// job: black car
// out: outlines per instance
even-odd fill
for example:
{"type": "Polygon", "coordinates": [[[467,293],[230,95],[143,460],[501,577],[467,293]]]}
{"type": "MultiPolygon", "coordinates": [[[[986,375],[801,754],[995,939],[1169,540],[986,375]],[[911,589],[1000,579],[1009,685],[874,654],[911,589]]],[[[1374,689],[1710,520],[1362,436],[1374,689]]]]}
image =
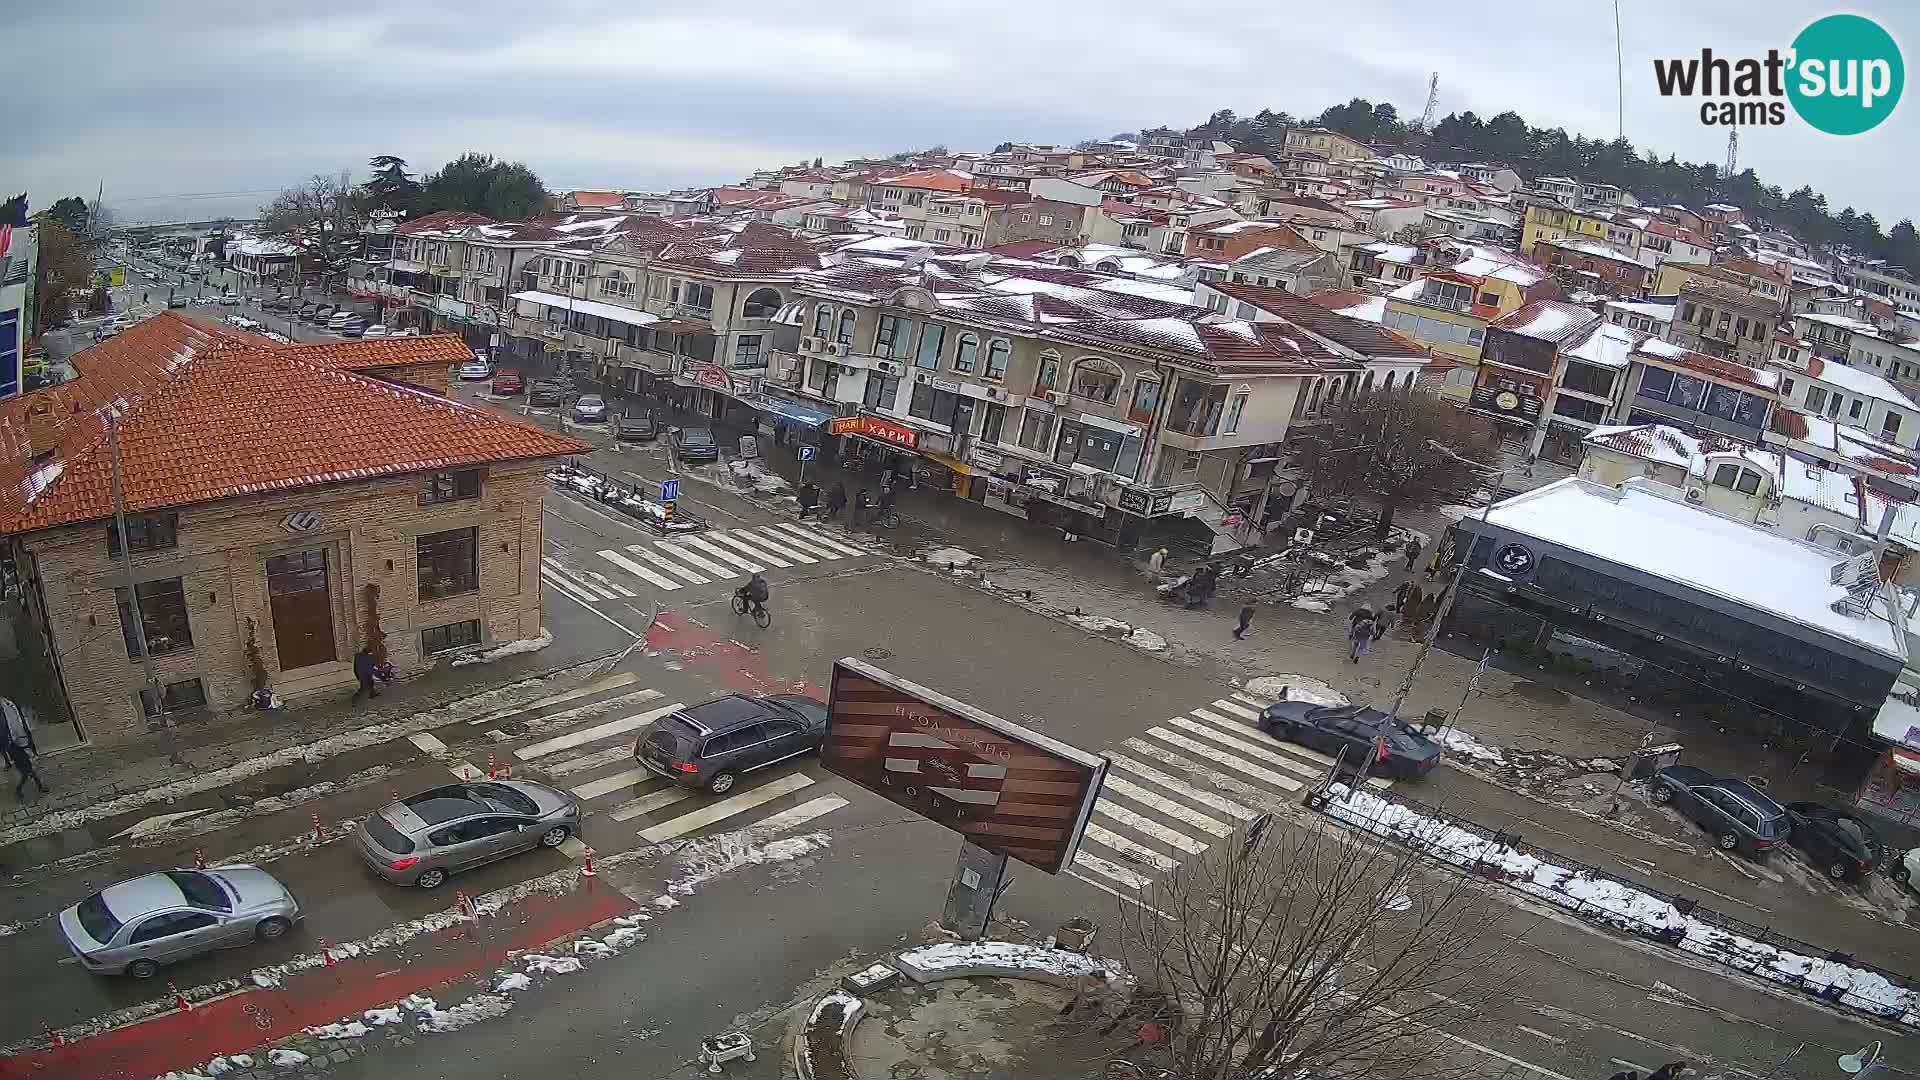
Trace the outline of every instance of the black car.
{"type": "Polygon", "coordinates": [[[656,438],[658,433],[654,419],[651,413],[642,412],[623,414],[619,417],[616,427],[616,436],[618,440],[635,442],[650,441],[656,438]]]}
{"type": "Polygon", "coordinates": [[[1258,726],[1279,738],[1298,743],[1340,760],[1343,749],[1346,766],[1356,768],[1384,742],[1385,756],[1373,764],[1371,774],[1407,779],[1422,777],[1442,760],[1443,748],[1402,721],[1380,710],[1361,706],[1326,706],[1300,701],[1280,701],[1263,709],[1258,726]]]}
{"type": "Polygon", "coordinates": [[[1804,852],[1813,863],[1834,880],[1857,881],[1883,858],[1885,848],[1878,834],[1858,816],[1810,802],[1792,802],[1784,806],[1790,826],[1789,843],[1804,852]]]}
{"type": "Polygon", "coordinates": [[[721,795],[733,789],[742,774],[819,748],[827,728],[827,706],[805,695],[783,694],[757,698],[733,693],[678,711],[652,723],[635,743],[635,757],[642,766],[670,780],[721,795]]]}
{"type": "Polygon", "coordinates": [[[681,428],[674,431],[673,440],[680,458],[689,461],[717,461],[719,454],[718,444],[711,430],[703,428],[681,428]]]}
{"type": "Polygon", "coordinates": [[[562,384],[556,380],[534,380],[527,391],[527,399],[529,407],[557,407],[561,402],[564,392],[562,384]]]}
{"type": "Polygon", "coordinates": [[[1655,803],[1672,805],[1711,833],[1722,851],[1742,850],[1758,858],[1789,840],[1791,825],[1785,808],[1745,780],[1717,777],[1697,767],[1677,765],[1656,771],[1650,783],[1650,795],[1655,803]]]}

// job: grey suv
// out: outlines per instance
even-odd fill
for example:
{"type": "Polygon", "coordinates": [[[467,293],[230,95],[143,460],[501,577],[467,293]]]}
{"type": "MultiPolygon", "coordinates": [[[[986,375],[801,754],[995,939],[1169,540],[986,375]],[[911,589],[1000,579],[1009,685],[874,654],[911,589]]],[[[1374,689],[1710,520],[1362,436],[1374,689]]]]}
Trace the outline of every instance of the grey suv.
{"type": "Polygon", "coordinates": [[[732,790],[741,774],[817,749],[825,736],[828,709],[824,703],[803,695],[786,694],[757,698],[737,694],[722,696],[655,720],[636,742],[634,754],[641,765],[670,780],[721,795],[732,790]]]}
{"type": "Polygon", "coordinates": [[[581,806],[576,800],[556,789],[530,781],[502,780],[447,785],[392,803],[366,816],[356,833],[356,847],[363,860],[382,878],[396,884],[411,884],[427,890],[440,886],[449,875],[538,847],[557,848],[579,829],[581,806]]]}
{"type": "Polygon", "coordinates": [[[1726,851],[1742,850],[1758,858],[1788,841],[1791,827],[1785,808],[1745,780],[1717,777],[1697,767],[1678,765],[1659,770],[1650,781],[1650,795],[1654,802],[1672,806],[1694,820],[1715,837],[1719,847],[1726,851]]]}

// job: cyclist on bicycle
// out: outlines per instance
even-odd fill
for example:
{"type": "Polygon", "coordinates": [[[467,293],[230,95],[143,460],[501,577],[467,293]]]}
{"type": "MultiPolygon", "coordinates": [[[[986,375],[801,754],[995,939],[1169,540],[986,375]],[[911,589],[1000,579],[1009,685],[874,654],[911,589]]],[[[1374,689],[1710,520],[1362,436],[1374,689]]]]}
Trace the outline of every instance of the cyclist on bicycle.
{"type": "Polygon", "coordinates": [[[741,591],[754,607],[763,611],[770,596],[770,588],[768,582],[760,572],[755,572],[746,585],[742,587],[741,591]]]}

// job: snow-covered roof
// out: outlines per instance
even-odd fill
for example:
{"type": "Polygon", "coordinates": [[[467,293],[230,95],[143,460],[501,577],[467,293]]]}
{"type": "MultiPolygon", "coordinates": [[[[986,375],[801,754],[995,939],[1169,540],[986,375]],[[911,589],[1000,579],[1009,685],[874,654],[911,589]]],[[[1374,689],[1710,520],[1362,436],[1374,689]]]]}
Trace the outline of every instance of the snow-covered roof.
{"type": "Polygon", "coordinates": [[[1527,535],[1619,565],[1630,572],[1648,575],[1772,615],[1896,659],[1904,659],[1902,644],[1896,641],[1884,616],[1842,614],[1830,606],[1847,596],[1845,588],[1830,583],[1830,570],[1843,556],[1725,516],[1698,509],[1632,484],[1616,489],[1572,477],[1517,495],[1491,507],[1486,515],[1489,526],[1527,535]]]}
{"type": "Polygon", "coordinates": [[[1490,329],[1500,329],[1522,336],[1550,342],[1559,345],[1565,343],[1588,324],[1599,318],[1593,312],[1575,305],[1553,300],[1536,300],[1490,324],[1490,329]]]}
{"type": "Polygon", "coordinates": [[[1632,301],[1613,300],[1606,303],[1608,310],[1617,310],[1649,318],[1657,322],[1672,323],[1677,305],[1632,301]]]}
{"type": "Polygon", "coordinates": [[[1410,263],[1419,255],[1419,248],[1413,245],[1380,241],[1361,246],[1361,250],[1365,251],[1381,261],[1400,263],[1410,263]]]}
{"type": "Polygon", "coordinates": [[[1567,357],[1600,366],[1617,369],[1624,369],[1632,352],[1646,335],[1612,324],[1603,322],[1596,325],[1584,341],[1566,352],[1567,357]]]}
{"type": "Polygon", "coordinates": [[[1829,383],[1855,395],[1877,399],[1911,410],[1920,409],[1910,397],[1884,378],[1867,370],[1815,357],[1811,360],[1807,374],[1811,378],[1829,383]]]}

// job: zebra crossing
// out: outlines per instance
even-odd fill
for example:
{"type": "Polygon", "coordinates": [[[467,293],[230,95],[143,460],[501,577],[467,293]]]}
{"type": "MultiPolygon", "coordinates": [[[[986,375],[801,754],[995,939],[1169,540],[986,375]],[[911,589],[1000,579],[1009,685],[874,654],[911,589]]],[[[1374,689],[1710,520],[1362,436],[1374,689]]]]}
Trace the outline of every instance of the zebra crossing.
{"type": "MultiPolygon", "coordinates": [[[[1258,715],[1271,701],[1249,693],[1237,692],[1153,725],[1107,749],[1110,767],[1070,872],[1101,889],[1134,893],[1151,886],[1154,874],[1171,873],[1183,860],[1200,855],[1275,806],[1295,801],[1305,787],[1323,778],[1334,759],[1309,748],[1279,741],[1257,728],[1258,715]]],[[[1368,781],[1375,789],[1392,785],[1383,777],[1368,781]]]]}
{"type": "Polygon", "coordinates": [[[541,560],[541,577],[553,588],[584,604],[637,597],[642,588],[667,592],[717,583],[735,584],[758,572],[828,563],[873,554],[872,550],[840,530],[783,521],[769,525],[710,530],[597,551],[599,562],[591,568],[575,566],[550,555],[541,560]]]}
{"type": "MultiPolygon", "coordinates": [[[[571,793],[588,813],[631,829],[640,842],[658,845],[717,825],[733,829],[752,826],[775,832],[793,828],[850,805],[845,798],[811,791],[817,781],[804,770],[774,767],[745,774],[734,791],[722,799],[672,783],[636,763],[633,743],[650,723],[686,706],[682,701],[668,701],[661,690],[624,684],[608,688],[621,692],[594,703],[524,720],[520,725],[540,738],[511,752],[516,765],[541,772],[549,783],[571,793]],[[754,811],[773,810],[761,817],[754,811]],[[774,806],[779,799],[792,804],[774,806]]],[[[474,723],[498,723],[500,718],[484,717],[474,723]]]]}

